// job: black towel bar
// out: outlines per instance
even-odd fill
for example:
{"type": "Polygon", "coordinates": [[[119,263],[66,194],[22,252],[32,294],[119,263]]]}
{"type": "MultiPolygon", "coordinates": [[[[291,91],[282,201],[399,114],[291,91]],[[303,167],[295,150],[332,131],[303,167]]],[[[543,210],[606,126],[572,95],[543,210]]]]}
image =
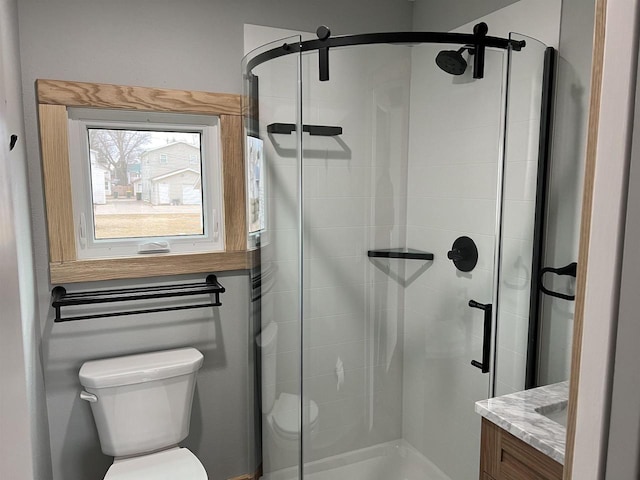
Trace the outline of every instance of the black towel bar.
{"type": "Polygon", "coordinates": [[[55,323],[62,322],[129,315],[134,314],[151,313],[201,308],[221,305],[219,295],[225,292],[225,288],[217,281],[217,276],[212,274],[207,276],[204,283],[186,283],[154,286],[122,288],[118,289],[75,292],[68,293],[64,287],[60,286],[53,287],[51,304],[55,311],[55,323]],[[191,304],[118,311],[68,317],[62,317],[61,307],[68,307],[86,305],[148,300],[176,297],[194,296],[197,295],[214,295],[210,302],[200,302],[191,304]]]}

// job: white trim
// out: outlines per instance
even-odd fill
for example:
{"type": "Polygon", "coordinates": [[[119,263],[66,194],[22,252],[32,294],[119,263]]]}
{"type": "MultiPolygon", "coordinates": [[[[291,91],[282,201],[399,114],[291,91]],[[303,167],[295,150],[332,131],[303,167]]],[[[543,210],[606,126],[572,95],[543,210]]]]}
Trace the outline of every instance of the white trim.
{"type": "MultiPolygon", "coordinates": [[[[138,246],[149,241],[161,241],[169,243],[172,253],[179,253],[224,251],[224,237],[217,226],[225,224],[222,217],[223,205],[220,132],[218,118],[210,116],[160,113],[151,113],[71,108],[69,112],[69,145],[71,168],[73,204],[77,255],[79,259],[125,257],[138,255],[138,246]],[[201,137],[201,184],[204,185],[202,206],[204,234],[120,239],[95,239],[90,185],[83,179],[90,178],[89,163],[83,159],[89,149],[87,132],[88,128],[110,128],[200,133],[201,137]],[[86,228],[80,229],[83,216],[86,222],[86,228]],[[86,238],[81,238],[80,230],[86,231],[86,238]]],[[[175,171],[149,179],[153,183],[175,175],[180,171],[175,171]]],[[[199,173],[191,168],[181,170],[199,173]]],[[[190,145],[184,142],[172,142],[176,144],[190,145]]]]}
{"type": "Polygon", "coordinates": [[[180,174],[188,171],[199,175],[201,173],[197,171],[190,168],[182,168],[184,169],[177,170],[161,175],[154,177],[153,176],[150,180],[154,182],[180,174]]]}

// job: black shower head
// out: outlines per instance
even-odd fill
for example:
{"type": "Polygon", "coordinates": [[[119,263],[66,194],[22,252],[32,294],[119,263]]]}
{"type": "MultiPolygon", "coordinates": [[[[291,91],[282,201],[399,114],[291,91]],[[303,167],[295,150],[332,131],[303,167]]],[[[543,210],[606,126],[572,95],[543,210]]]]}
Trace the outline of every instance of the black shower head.
{"type": "Polygon", "coordinates": [[[436,64],[444,71],[452,75],[462,75],[466,71],[467,65],[467,61],[463,58],[462,53],[469,48],[467,47],[463,47],[458,50],[446,50],[439,52],[436,58],[436,64]]]}

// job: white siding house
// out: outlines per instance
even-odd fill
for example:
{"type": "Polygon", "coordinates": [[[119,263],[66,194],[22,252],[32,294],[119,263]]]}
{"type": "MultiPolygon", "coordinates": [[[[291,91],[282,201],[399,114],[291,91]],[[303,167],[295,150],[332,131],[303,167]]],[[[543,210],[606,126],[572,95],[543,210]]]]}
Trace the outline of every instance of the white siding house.
{"type": "Polygon", "coordinates": [[[111,196],[111,172],[106,168],[97,162],[97,152],[90,150],[92,193],[93,204],[105,205],[108,196],[111,196]]]}
{"type": "Polygon", "coordinates": [[[183,142],[176,142],[162,147],[151,149],[143,153],[141,157],[141,184],[142,200],[155,205],[202,204],[201,175],[200,148],[183,142]]]}

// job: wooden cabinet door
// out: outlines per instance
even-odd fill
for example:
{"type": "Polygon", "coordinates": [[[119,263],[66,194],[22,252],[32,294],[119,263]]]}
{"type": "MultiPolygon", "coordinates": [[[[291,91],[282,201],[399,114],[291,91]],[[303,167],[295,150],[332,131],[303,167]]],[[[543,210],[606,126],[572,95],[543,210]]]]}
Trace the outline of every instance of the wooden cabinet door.
{"type": "Polygon", "coordinates": [[[563,466],[519,439],[483,418],[482,429],[481,466],[481,480],[487,480],[484,474],[488,475],[489,479],[502,480],[562,480],[563,466]]]}

